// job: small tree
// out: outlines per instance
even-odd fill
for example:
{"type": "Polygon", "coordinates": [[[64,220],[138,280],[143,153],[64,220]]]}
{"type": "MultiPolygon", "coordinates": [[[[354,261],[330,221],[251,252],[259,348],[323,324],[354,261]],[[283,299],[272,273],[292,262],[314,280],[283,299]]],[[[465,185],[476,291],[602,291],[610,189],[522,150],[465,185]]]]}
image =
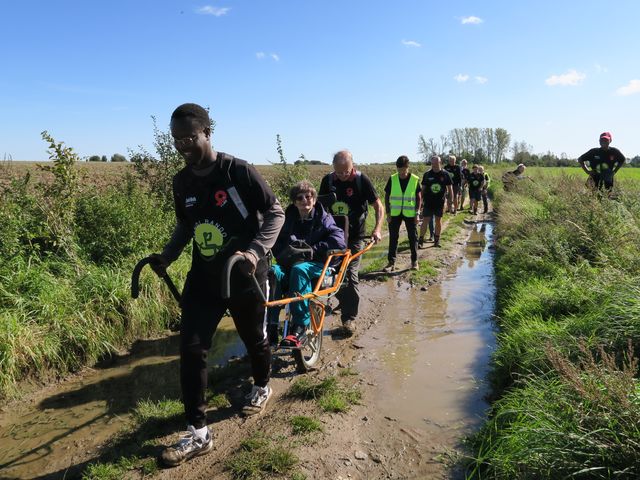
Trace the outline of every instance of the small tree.
{"type": "Polygon", "coordinates": [[[126,162],[127,160],[125,156],[121,154],[117,153],[116,153],[111,156],[111,162],[126,162]]]}
{"type": "Polygon", "coordinates": [[[89,163],[90,162],[99,162],[101,161],[101,157],[98,155],[93,155],[88,158],[89,163]]]}
{"type": "MultiPolygon", "coordinates": [[[[278,163],[274,164],[274,168],[275,172],[272,179],[271,186],[279,200],[284,204],[288,203],[288,197],[291,187],[296,183],[301,180],[309,178],[309,169],[304,163],[292,164],[288,163],[283,150],[281,138],[278,133],[276,136],[277,151],[280,159],[278,163]]],[[[303,153],[300,157],[304,158],[303,153]]]]}
{"type": "Polygon", "coordinates": [[[106,155],[104,155],[101,157],[101,161],[103,162],[107,162],[108,160],[106,155]]]}

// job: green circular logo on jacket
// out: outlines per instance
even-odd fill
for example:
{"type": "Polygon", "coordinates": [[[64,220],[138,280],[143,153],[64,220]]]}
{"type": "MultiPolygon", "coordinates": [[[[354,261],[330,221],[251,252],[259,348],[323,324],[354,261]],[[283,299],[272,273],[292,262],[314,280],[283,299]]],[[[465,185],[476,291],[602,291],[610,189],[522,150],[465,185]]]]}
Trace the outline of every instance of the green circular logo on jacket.
{"type": "Polygon", "coordinates": [[[331,207],[331,210],[333,214],[340,215],[348,215],[349,213],[349,208],[348,204],[344,202],[338,201],[339,202],[335,202],[331,207]]]}
{"type": "Polygon", "coordinates": [[[214,257],[221,249],[224,243],[224,236],[221,230],[215,225],[207,223],[203,223],[196,226],[194,238],[200,253],[203,257],[210,259],[214,257]]]}
{"type": "Polygon", "coordinates": [[[478,186],[480,182],[477,180],[473,180],[472,183],[474,186],[478,186]]]}
{"type": "Polygon", "coordinates": [[[441,192],[442,188],[442,187],[439,183],[435,183],[430,186],[430,188],[432,193],[437,194],[441,192]]]}

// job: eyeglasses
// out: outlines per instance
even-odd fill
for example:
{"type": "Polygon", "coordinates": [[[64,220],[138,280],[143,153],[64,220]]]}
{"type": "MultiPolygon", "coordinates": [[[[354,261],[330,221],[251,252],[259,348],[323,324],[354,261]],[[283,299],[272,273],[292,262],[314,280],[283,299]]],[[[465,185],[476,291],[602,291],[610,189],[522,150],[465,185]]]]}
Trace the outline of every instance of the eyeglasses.
{"type": "Polygon", "coordinates": [[[309,193],[307,194],[303,194],[297,195],[295,199],[296,201],[311,200],[313,199],[313,195],[309,193]]]}
{"type": "Polygon", "coordinates": [[[335,172],[336,176],[343,178],[348,177],[352,174],[352,169],[349,170],[344,172],[335,172]]]}
{"type": "Polygon", "coordinates": [[[191,146],[196,143],[197,140],[199,135],[199,132],[191,136],[188,136],[180,138],[176,138],[174,137],[173,141],[176,148],[186,148],[191,146]]]}

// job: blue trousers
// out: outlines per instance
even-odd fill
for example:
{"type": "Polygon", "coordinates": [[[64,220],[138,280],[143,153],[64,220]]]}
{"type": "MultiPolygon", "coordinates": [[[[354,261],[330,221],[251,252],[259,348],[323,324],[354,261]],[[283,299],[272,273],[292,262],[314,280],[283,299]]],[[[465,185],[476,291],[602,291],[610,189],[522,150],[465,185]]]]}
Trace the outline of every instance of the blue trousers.
{"type": "MultiPolygon", "coordinates": [[[[280,298],[283,292],[305,294],[311,292],[322,271],[324,265],[316,262],[304,262],[294,265],[287,274],[278,264],[271,267],[276,279],[275,292],[275,298],[280,298]]],[[[289,305],[293,324],[308,327],[310,323],[309,300],[294,302],[289,305]]],[[[277,324],[281,307],[270,307],[268,310],[268,316],[269,324],[277,324]]]]}

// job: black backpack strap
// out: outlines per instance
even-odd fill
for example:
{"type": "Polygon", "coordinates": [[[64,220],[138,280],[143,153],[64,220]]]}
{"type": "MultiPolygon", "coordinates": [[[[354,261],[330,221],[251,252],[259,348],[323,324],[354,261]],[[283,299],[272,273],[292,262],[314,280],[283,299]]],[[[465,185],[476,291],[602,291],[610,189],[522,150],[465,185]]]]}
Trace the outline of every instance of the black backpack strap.
{"type": "Polygon", "coordinates": [[[242,198],[246,191],[249,187],[243,183],[238,171],[240,167],[239,167],[234,156],[222,152],[218,152],[221,170],[227,174],[229,180],[232,185],[227,191],[231,200],[245,221],[249,216],[249,214],[245,203],[242,198]],[[240,188],[236,188],[237,185],[240,188]]]}

